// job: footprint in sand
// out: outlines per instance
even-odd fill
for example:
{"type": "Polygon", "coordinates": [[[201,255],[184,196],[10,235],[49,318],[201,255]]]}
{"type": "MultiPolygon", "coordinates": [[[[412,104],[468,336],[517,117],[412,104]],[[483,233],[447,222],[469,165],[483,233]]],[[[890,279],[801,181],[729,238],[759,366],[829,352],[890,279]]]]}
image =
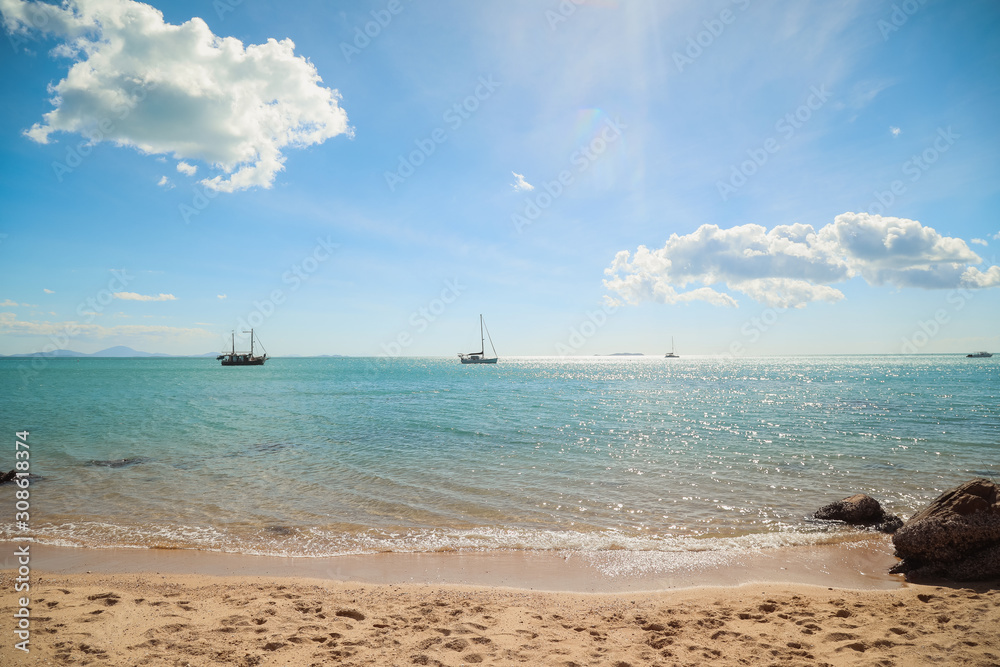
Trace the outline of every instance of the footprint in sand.
{"type": "Polygon", "coordinates": [[[108,593],[91,595],[87,599],[91,601],[96,601],[100,600],[105,606],[114,606],[120,602],[120,598],[116,593],[108,593]]]}
{"type": "Polygon", "coordinates": [[[365,620],[366,616],[362,613],[358,611],[354,610],[339,610],[335,612],[335,616],[350,618],[356,621],[361,621],[365,620]]]}

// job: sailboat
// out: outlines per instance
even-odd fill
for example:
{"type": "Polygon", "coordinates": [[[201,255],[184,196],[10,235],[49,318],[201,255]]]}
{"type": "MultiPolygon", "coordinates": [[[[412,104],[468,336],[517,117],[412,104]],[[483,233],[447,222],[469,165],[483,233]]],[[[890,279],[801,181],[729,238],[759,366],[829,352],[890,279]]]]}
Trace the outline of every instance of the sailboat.
{"type": "Polygon", "coordinates": [[[665,355],[665,358],[679,358],[679,355],[674,354],[674,340],[672,336],[671,341],[671,351],[665,355]]]}
{"type": "Polygon", "coordinates": [[[250,353],[236,352],[235,347],[235,332],[232,332],[232,344],[230,352],[224,352],[217,356],[217,360],[221,360],[221,366],[248,366],[263,365],[267,358],[267,353],[257,356],[254,355],[254,329],[242,333],[250,333],[250,353]]]}
{"type": "Polygon", "coordinates": [[[493,364],[497,363],[497,355],[488,331],[485,327],[482,314],[480,315],[481,331],[481,349],[479,352],[459,353],[458,355],[462,364],[493,364]],[[485,328],[485,336],[490,339],[493,352],[493,357],[486,357],[484,344],[485,340],[483,334],[485,328]]]}

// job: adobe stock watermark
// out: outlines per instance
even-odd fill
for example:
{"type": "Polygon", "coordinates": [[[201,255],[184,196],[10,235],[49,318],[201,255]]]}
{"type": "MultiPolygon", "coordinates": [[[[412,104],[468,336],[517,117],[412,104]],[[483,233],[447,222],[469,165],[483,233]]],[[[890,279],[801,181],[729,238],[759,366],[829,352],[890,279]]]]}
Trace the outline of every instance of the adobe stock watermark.
{"type": "Polygon", "coordinates": [[[569,18],[575,14],[579,6],[585,4],[588,0],[561,0],[555,10],[550,9],[546,11],[544,15],[549,27],[550,31],[555,31],[560,24],[566,22],[569,18]]]}
{"type": "Polygon", "coordinates": [[[62,11],[58,6],[40,2],[25,3],[24,7],[27,13],[27,25],[19,29],[16,22],[7,25],[8,39],[12,49],[16,53],[20,47],[29,41],[27,26],[36,30],[44,32],[51,21],[53,12],[62,11]]]}
{"type": "Polygon", "coordinates": [[[408,317],[409,328],[398,333],[393,340],[381,345],[382,351],[378,357],[398,357],[415,342],[415,336],[424,332],[438,319],[445,313],[450,305],[456,302],[467,288],[456,279],[447,280],[438,296],[430,300],[425,306],[421,306],[408,317]]]}
{"type": "Polygon", "coordinates": [[[782,308],[767,307],[757,315],[751,317],[742,324],[739,330],[742,338],[731,342],[726,352],[723,356],[729,359],[736,359],[747,353],[747,344],[753,344],[758,342],[764,334],[775,326],[788,309],[782,308]]]}
{"type": "Polygon", "coordinates": [[[526,198],[520,211],[511,215],[511,221],[518,234],[522,233],[524,228],[532,224],[575,182],[576,176],[584,173],[614,144],[619,141],[627,126],[617,117],[613,120],[605,119],[604,124],[597,136],[571,153],[569,160],[570,165],[575,168],[575,176],[572,169],[562,169],[554,180],[544,182],[535,194],[526,198]]]}
{"type": "Polygon", "coordinates": [[[339,47],[347,63],[351,62],[352,57],[359,55],[377,38],[381,35],[383,30],[389,26],[395,16],[399,15],[405,8],[401,0],[389,0],[382,9],[372,10],[369,13],[372,19],[354,27],[352,43],[340,42],[339,47]]]}
{"type": "Polygon", "coordinates": [[[49,342],[44,345],[40,355],[31,358],[30,362],[19,369],[22,382],[26,382],[48,366],[51,355],[57,350],[67,348],[71,340],[83,332],[83,328],[91,324],[113,302],[115,293],[123,291],[135,278],[125,270],[112,269],[112,276],[106,287],[81,301],[74,311],[81,321],[64,323],[62,329],[48,335],[49,342]]]}
{"type": "Polygon", "coordinates": [[[304,258],[295,263],[281,275],[282,283],[288,286],[287,291],[283,288],[275,288],[264,300],[254,300],[251,312],[245,317],[241,317],[238,324],[241,329],[257,328],[273,315],[280,306],[285,303],[289,295],[296,291],[316,273],[322,265],[330,259],[339,248],[339,244],[332,242],[330,235],[325,238],[317,238],[315,247],[304,258]]]}
{"type": "MultiPolygon", "coordinates": [[[[448,138],[448,130],[439,127],[432,130],[427,137],[414,140],[415,149],[405,155],[399,154],[397,168],[392,171],[385,171],[383,176],[391,193],[417,171],[436,150],[438,146],[446,142],[448,138]]],[[[493,75],[479,77],[477,85],[472,93],[460,101],[453,104],[442,113],[442,120],[452,132],[457,131],[479,109],[483,102],[491,97],[502,84],[494,80],[493,75]]]]}
{"type": "Polygon", "coordinates": [[[950,309],[940,308],[935,311],[932,316],[925,320],[919,320],[910,335],[902,337],[901,341],[900,354],[913,354],[917,353],[935,338],[950,322],[953,314],[962,310],[974,297],[973,291],[965,288],[958,288],[949,291],[945,298],[946,303],[950,305],[950,309]]]}
{"type": "Polygon", "coordinates": [[[892,5],[892,10],[887,17],[879,19],[876,24],[882,36],[884,41],[888,41],[890,34],[894,33],[905,25],[909,18],[916,14],[922,6],[926,4],[927,0],[904,0],[902,3],[892,5]]]}
{"type": "MultiPolygon", "coordinates": [[[[936,137],[929,146],[903,163],[900,168],[903,175],[908,177],[909,184],[916,183],[955,143],[961,136],[953,131],[951,125],[946,128],[938,128],[936,137]]],[[[875,190],[873,194],[875,198],[866,209],[869,214],[876,215],[882,215],[903,195],[907,192],[907,183],[900,179],[894,179],[886,190],[875,190]]]]}
{"type": "Polygon", "coordinates": [[[555,346],[556,353],[561,356],[575,355],[607,324],[611,316],[619,310],[620,306],[611,300],[607,300],[599,308],[585,313],[585,318],[580,322],[570,327],[569,334],[565,342],[558,342],[555,346]]]}
{"type": "Polygon", "coordinates": [[[787,113],[775,123],[775,131],[779,133],[781,138],[773,136],[765,139],[760,147],[746,150],[748,158],[737,165],[732,165],[728,181],[717,180],[716,186],[721,199],[724,203],[750,180],[782,147],[782,141],[787,142],[812,118],[814,113],[823,107],[830,98],[831,94],[823,84],[818,87],[812,86],[804,102],[794,110],[787,113]]]}
{"type": "Polygon", "coordinates": [[[114,141],[113,134],[116,128],[116,122],[120,122],[129,116],[139,103],[146,99],[149,92],[157,87],[155,82],[150,82],[134,88],[126,94],[129,101],[117,104],[112,111],[113,116],[107,116],[103,118],[96,124],[94,132],[82,141],[68,147],[63,161],[53,161],[51,165],[57,180],[62,183],[65,176],[75,171],[93,151],[95,146],[106,139],[114,141]]]}
{"type": "Polygon", "coordinates": [[[212,6],[217,16],[221,21],[225,20],[227,14],[234,12],[235,8],[243,4],[244,0],[213,0],[212,6]]]}
{"type": "MultiPolygon", "coordinates": [[[[713,18],[704,20],[701,25],[705,28],[688,38],[686,46],[682,51],[674,51],[673,58],[676,68],[682,73],[685,67],[693,64],[707,49],[711,47],[724,32],[727,26],[732,25],[736,20],[737,14],[728,8],[724,8],[713,18]]],[[[744,11],[749,7],[751,0],[732,0],[733,4],[737,6],[739,10],[744,11]]]]}

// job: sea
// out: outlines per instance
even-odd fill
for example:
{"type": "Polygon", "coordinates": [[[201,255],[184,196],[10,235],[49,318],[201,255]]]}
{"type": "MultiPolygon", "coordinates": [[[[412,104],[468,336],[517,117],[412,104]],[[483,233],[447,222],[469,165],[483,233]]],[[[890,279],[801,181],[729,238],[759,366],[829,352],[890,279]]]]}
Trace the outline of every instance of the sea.
{"type": "MultiPolygon", "coordinates": [[[[905,519],[943,491],[972,477],[1000,477],[1000,359],[970,359],[958,355],[800,356],[733,359],[714,357],[504,357],[495,365],[461,365],[456,358],[273,358],[261,367],[224,367],[211,358],[0,358],[0,422],[5,433],[0,469],[15,468],[15,433],[27,431],[30,456],[30,519],[21,527],[11,521],[0,522],[0,539],[90,548],[168,548],[279,556],[325,557],[348,554],[506,551],[587,552],[678,552],[762,549],[857,540],[863,532],[809,517],[818,507],[855,493],[868,493],[905,519]]],[[[0,495],[13,514],[15,486],[7,484],[0,495]]]]}

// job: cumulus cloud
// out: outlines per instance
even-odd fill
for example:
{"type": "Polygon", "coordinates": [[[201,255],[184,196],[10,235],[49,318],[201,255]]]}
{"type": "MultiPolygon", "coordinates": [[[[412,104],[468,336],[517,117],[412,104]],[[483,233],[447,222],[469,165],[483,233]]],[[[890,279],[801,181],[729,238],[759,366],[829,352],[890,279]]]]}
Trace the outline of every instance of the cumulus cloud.
{"type": "Polygon", "coordinates": [[[111,295],[117,299],[123,300],[142,301],[173,301],[177,299],[174,295],[161,293],[155,296],[149,295],[144,295],[132,292],[116,292],[111,295]]]}
{"type": "Polygon", "coordinates": [[[217,298],[221,300],[225,300],[227,297],[227,295],[225,294],[219,294],[218,293],[217,298]]]}
{"type": "Polygon", "coordinates": [[[163,187],[167,189],[172,189],[174,186],[167,176],[163,175],[157,185],[163,187]]]}
{"type": "Polygon", "coordinates": [[[671,304],[702,300],[715,305],[737,306],[737,301],[729,292],[741,293],[768,306],[800,308],[813,301],[837,302],[845,295],[830,285],[859,276],[872,285],[932,288],[985,288],[1000,285],[1000,266],[979,270],[982,259],[961,239],[946,237],[914,220],[846,212],[819,230],[804,224],[775,226],[771,231],[760,225],[748,224],[725,229],[706,224],[684,237],[673,233],[663,248],[652,250],[640,245],[635,252],[619,251],[606,271],[605,287],[629,304],[650,301],[671,304]]]}
{"type": "Polygon", "coordinates": [[[514,184],[512,184],[513,189],[517,192],[526,191],[530,191],[534,190],[534,186],[526,181],[523,175],[515,172],[511,172],[516,179],[514,184]]]}
{"type": "Polygon", "coordinates": [[[197,171],[197,166],[191,165],[182,161],[177,164],[177,171],[192,177],[197,171]]]}
{"type": "Polygon", "coordinates": [[[889,130],[893,137],[898,137],[901,133],[901,128],[894,126],[890,126],[889,130]]]}
{"type": "Polygon", "coordinates": [[[0,0],[4,24],[10,34],[23,36],[39,29],[62,41],[53,54],[75,60],[64,79],[51,86],[53,109],[24,133],[34,141],[47,144],[54,132],[78,133],[93,142],[108,141],[149,154],[169,155],[178,160],[201,160],[223,172],[200,182],[211,189],[228,192],[255,187],[270,187],[285,161],[283,149],[314,145],[341,134],[352,135],[338,91],[325,87],[313,63],[295,54],[293,41],[268,39],[266,43],[246,46],[236,38],[215,36],[202,19],[195,17],[180,25],[166,23],[159,9],[131,0],[67,0],[61,5],[19,0],[0,0]]]}

